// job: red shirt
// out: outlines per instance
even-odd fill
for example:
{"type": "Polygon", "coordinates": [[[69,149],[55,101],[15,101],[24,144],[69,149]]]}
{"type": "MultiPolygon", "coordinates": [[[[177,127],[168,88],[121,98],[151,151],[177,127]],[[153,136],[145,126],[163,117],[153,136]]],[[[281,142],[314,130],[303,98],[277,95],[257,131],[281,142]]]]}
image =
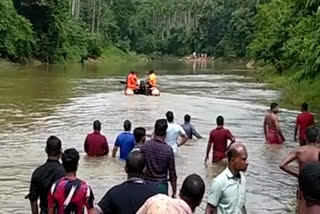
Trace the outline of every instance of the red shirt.
{"type": "Polygon", "coordinates": [[[83,181],[79,179],[71,180],[64,177],[52,185],[51,189],[48,195],[48,208],[54,208],[57,210],[57,214],[73,213],[74,214],[83,214],[84,208],[85,206],[88,210],[94,208],[94,196],[92,191],[90,187],[83,181]]]}
{"type": "Polygon", "coordinates": [[[217,162],[221,160],[226,157],[227,148],[228,144],[228,140],[229,140],[233,141],[234,139],[233,135],[231,133],[228,129],[224,129],[223,127],[219,127],[211,131],[210,136],[210,141],[213,145],[213,158],[212,162],[217,162]]]}
{"type": "Polygon", "coordinates": [[[87,135],[84,146],[85,151],[88,155],[89,156],[103,156],[108,154],[109,150],[108,144],[107,140],[105,136],[101,135],[99,131],[95,131],[92,133],[87,135]]]}
{"type": "Polygon", "coordinates": [[[313,124],[314,122],[314,117],[311,113],[307,112],[303,112],[297,116],[296,125],[299,126],[299,140],[305,140],[305,136],[307,128],[313,124]]]}

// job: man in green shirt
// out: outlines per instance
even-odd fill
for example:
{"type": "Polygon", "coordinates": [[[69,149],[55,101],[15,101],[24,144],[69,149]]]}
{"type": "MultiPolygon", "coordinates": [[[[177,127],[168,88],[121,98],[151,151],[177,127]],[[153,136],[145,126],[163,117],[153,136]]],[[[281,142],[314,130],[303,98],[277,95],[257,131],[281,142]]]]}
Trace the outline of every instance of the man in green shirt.
{"type": "Polygon", "coordinates": [[[246,148],[243,144],[235,143],[230,148],[227,154],[228,158],[228,167],[220,174],[214,179],[211,187],[208,194],[208,201],[206,210],[206,214],[246,214],[245,201],[246,203],[246,181],[244,173],[246,171],[248,164],[248,156],[246,148]]]}

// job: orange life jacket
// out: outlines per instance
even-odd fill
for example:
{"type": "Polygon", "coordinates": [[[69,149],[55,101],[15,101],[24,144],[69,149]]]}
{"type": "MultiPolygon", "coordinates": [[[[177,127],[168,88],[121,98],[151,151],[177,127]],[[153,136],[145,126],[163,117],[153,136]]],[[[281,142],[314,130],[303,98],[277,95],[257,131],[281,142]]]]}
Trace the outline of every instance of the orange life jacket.
{"type": "Polygon", "coordinates": [[[137,76],[134,74],[132,74],[130,73],[127,78],[127,88],[134,90],[137,88],[137,76]]]}

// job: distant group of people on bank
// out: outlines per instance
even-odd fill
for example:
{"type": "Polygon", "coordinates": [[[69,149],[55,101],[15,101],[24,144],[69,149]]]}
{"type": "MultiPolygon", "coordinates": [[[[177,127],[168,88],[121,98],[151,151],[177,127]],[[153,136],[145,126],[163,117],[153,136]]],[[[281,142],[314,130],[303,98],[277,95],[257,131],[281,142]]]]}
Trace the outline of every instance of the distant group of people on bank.
{"type": "MultiPolygon", "coordinates": [[[[95,213],[100,214],[112,213],[127,214],[135,213],[142,214],[192,214],[201,203],[205,192],[205,183],[199,174],[191,174],[185,178],[177,198],[177,175],[175,161],[175,154],[179,153],[179,148],[194,136],[198,138],[202,138],[191,123],[191,115],[185,115],[184,124],[180,125],[174,122],[174,112],[168,111],[165,119],[160,119],[155,122],[153,133],[149,135],[144,127],[136,127],[131,134],[132,126],[130,121],[126,120],[123,125],[124,131],[116,138],[112,152],[112,157],[116,157],[120,149],[120,159],[127,161],[124,168],[128,180],[110,189],[96,205],[94,201],[94,193],[88,184],[76,177],[79,161],[79,153],[74,149],[66,149],[63,153],[61,140],[54,136],[49,137],[46,144],[47,162],[33,172],[28,196],[33,214],[38,214],[38,201],[40,197],[40,213],[59,214],[81,214],[85,207],[89,214],[95,213]],[[169,182],[172,190],[169,198],[169,182]],[[62,165],[58,162],[61,157],[62,165]]],[[[246,178],[244,173],[248,167],[248,153],[245,145],[237,142],[231,131],[225,128],[223,115],[216,118],[217,127],[210,132],[205,157],[206,163],[212,153],[212,163],[227,160],[227,168],[213,180],[209,190],[205,214],[215,214],[246,213],[246,178]]],[[[319,130],[314,127],[313,115],[308,112],[308,106],[305,102],[302,106],[302,113],[297,116],[294,139],[296,140],[298,131],[300,146],[283,159],[280,165],[281,169],[299,178],[299,186],[297,196],[299,214],[311,214],[320,213],[320,161],[319,130]],[[292,169],[288,164],[295,160],[299,163],[299,171],[292,169]]],[[[84,149],[88,156],[103,156],[109,154],[108,140],[101,132],[101,124],[98,120],[93,123],[93,133],[88,134],[84,143],[84,149]]],[[[266,116],[264,122],[264,130],[266,142],[270,144],[282,144],[285,139],[280,127],[279,111],[277,103],[272,103],[270,111],[266,116]]]]}

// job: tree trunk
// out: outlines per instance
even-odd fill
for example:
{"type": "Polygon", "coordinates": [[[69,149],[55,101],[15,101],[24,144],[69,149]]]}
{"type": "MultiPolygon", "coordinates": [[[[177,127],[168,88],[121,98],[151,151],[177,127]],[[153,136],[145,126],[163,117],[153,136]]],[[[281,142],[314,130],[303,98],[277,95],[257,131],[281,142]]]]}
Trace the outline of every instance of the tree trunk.
{"type": "Polygon", "coordinates": [[[92,21],[91,32],[94,33],[95,31],[95,25],[96,11],[96,0],[93,0],[93,8],[92,17],[92,21]]]}
{"type": "Polygon", "coordinates": [[[98,8],[97,23],[97,33],[99,33],[100,29],[100,23],[101,9],[101,0],[98,0],[98,8]]]}
{"type": "Polygon", "coordinates": [[[71,0],[71,14],[74,18],[75,14],[75,0],[71,0]]]}
{"type": "Polygon", "coordinates": [[[75,17],[78,19],[80,16],[81,2],[81,0],[76,0],[76,6],[75,17]]]}

